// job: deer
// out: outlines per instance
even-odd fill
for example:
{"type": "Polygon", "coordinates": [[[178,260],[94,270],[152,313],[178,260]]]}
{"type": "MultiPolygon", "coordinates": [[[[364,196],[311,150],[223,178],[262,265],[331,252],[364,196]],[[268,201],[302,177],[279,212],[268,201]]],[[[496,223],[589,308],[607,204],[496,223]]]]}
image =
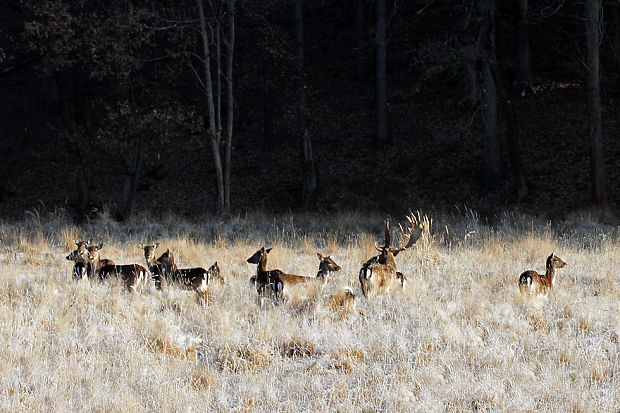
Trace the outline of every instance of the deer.
{"type": "Polygon", "coordinates": [[[389,219],[386,220],[385,231],[385,245],[380,246],[375,241],[375,248],[381,253],[365,262],[359,272],[359,279],[363,294],[367,299],[371,299],[381,292],[386,292],[390,291],[396,281],[400,281],[401,287],[404,287],[406,280],[405,276],[397,271],[397,266],[395,258],[399,253],[408,249],[414,245],[417,240],[421,237],[424,227],[419,218],[413,216],[407,216],[410,225],[408,241],[404,247],[396,248],[390,247],[391,239],[389,223],[389,219]]]}
{"type": "Polygon", "coordinates": [[[276,299],[284,299],[287,293],[296,286],[304,286],[308,284],[317,285],[317,282],[324,286],[327,282],[330,272],[341,270],[340,266],[329,256],[325,256],[317,252],[317,256],[319,259],[319,268],[316,277],[303,276],[294,274],[288,274],[276,269],[267,272],[266,267],[268,253],[271,251],[271,247],[267,250],[263,247],[252,255],[246,262],[257,264],[257,275],[250,278],[252,283],[256,284],[257,291],[261,297],[267,294],[266,288],[270,289],[269,293],[273,293],[276,299]]]}
{"type": "MultiPolygon", "coordinates": [[[[161,291],[161,285],[163,279],[176,284],[187,290],[194,290],[198,295],[204,304],[208,302],[207,286],[213,281],[217,281],[221,284],[225,283],[220,268],[217,261],[207,270],[201,267],[179,269],[176,264],[173,255],[168,248],[154,263],[150,269],[157,289],[161,291]]],[[[144,249],[146,258],[147,249],[144,249]]]]}
{"type": "Polygon", "coordinates": [[[73,278],[77,280],[87,279],[87,260],[88,252],[86,247],[90,242],[90,240],[84,241],[77,240],[73,240],[77,248],[68,255],[67,254],[66,259],[74,262],[72,273],[73,278]]]}
{"type": "Polygon", "coordinates": [[[101,259],[100,255],[100,251],[103,247],[103,242],[97,245],[87,247],[90,271],[93,277],[98,275],[100,279],[105,279],[113,276],[121,279],[129,291],[135,290],[139,284],[146,283],[147,271],[144,267],[138,264],[115,265],[112,260],[106,259],[101,259]]]}
{"type": "Polygon", "coordinates": [[[547,295],[548,292],[553,286],[555,278],[555,270],[566,266],[566,263],[559,257],[552,252],[546,261],[546,270],[545,274],[540,274],[533,270],[529,270],[522,273],[519,278],[519,287],[521,294],[547,295]]]}
{"type": "Polygon", "coordinates": [[[139,243],[138,246],[143,250],[147,269],[153,274],[153,271],[157,269],[155,267],[159,264],[155,257],[155,251],[159,244],[160,243],[148,244],[143,244],[145,245],[139,243]]]}

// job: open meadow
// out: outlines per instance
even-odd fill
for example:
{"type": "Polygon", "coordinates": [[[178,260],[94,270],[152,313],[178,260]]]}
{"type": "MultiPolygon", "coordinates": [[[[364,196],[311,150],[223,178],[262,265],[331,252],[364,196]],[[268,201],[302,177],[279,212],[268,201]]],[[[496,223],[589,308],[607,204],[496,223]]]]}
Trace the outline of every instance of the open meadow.
{"type": "MultiPolygon", "coordinates": [[[[497,216],[491,226],[469,210],[453,216],[433,216],[432,226],[415,245],[395,258],[399,269],[408,279],[407,285],[369,301],[362,296],[358,275],[362,264],[376,253],[374,242],[383,242],[384,216],[355,214],[266,216],[260,215],[188,222],[172,216],[154,221],[145,214],[121,225],[105,215],[78,228],[62,211],[34,211],[18,223],[0,223],[0,411],[96,411],[119,412],[197,411],[342,411],[490,411],[617,412],[620,408],[620,236],[618,227],[596,223],[584,214],[559,223],[508,214],[497,216]],[[74,238],[105,242],[101,255],[118,263],[145,263],[138,243],[159,242],[161,253],[169,247],[182,267],[219,265],[226,284],[210,286],[208,305],[201,305],[195,293],[170,286],[158,292],[151,283],[130,294],[118,282],[74,281],[66,255],[75,249],[74,238]],[[259,307],[256,289],[249,282],[257,267],[245,261],[261,246],[273,247],[267,266],[296,274],[315,275],[318,267],[317,251],[331,256],[343,269],[331,275],[322,293],[332,293],[350,285],[355,293],[357,311],[349,315],[333,311],[322,296],[299,302],[259,307]],[[518,287],[519,274],[528,269],[544,272],[546,258],[553,251],[568,264],[557,272],[556,284],[547,297],[522,297],[518,287]]],[[[392,216],[394,234],[405,216],[392,216]]]]}

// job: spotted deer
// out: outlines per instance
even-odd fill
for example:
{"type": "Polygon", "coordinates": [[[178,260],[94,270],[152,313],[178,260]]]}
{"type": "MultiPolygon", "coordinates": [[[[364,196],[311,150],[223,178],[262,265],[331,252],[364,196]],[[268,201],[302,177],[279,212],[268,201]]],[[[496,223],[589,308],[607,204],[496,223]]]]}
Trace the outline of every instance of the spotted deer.
{"type": "Polygon", "coordinates": [[[405,246],[400,248],[394,248],[390,247],[391,238],[389,224],[389,220],[386,220],[385,233],[385,246],[380,246],[375,242],[375,247],[380,253],[380,254],[368,260],[361,268],[359,274],[359,278],[363,294],[366,298],[371,299],[381,292],[389,292],[396,281],[400,282],[401,286],[404,286],[406,278],[403,274],[398,272],[395,257],[401,252],[410,248],[421,237],[424,227],[418,218],[412,215],[407,217],[410,225],[409,232],[409,237],[405,246]]]}
{"type": "Polygon", "coordinates": [[[519,289],[522,294],[527,294],[546,295],[553,286],[555,278],[555,270],[566,266],[566,263],[556,255],[553,253],[546,259],[546,270],[545,274],[540,274],[533,270],[529,270],[522,273],[519,278],[519,289]]]}
{"type": "Polygon", "coordinates": [[[138,264],[115,265],[112,260],[106,259],[101,259],[100,251],[103,247],[103,243],[99,243],[101,244],[88,247],[88,254],[90,273],[94,276],[98,275],[99,279],[104,279],[112,277],[116,277],[122,280],[126,287],[130,291],[135,290],[139,284],[146,284],[147,274],[147,270],[142,266],[138,264]]]}
{"type": "Polygon", "coordinates": [[[251,282],[256,284],[259,295],[265,295],[265,288],[270,288],[269,294],[273,294],[276,299],[285,299],[292,289],[297,286],[302,289],[309,284],[317,286],[317,282],[323,285],[327,282],[330,272],[341,270],[340,266],[329,256],[324,256],[317,252],[317,256],[320,262],[318,271],[316,277],[303,276],[294,274],[288,274],[276,269],[277,270],[266,271],[267,256],[271,249],[266,249],[262,248],[246,261],[257,264],[257,275],[251,278],[251,282]]]}
{"type": "Polygon", "coordinates": [[[155,262],[152,270],[153,278],[157,289],[161,289],[162,280],[178,285],[187,290],[194,290],[198,295],[203,303],[208,303],[208,285],[215,280],[221,284],[225,282],[217,261],[207,270],[201,267],[179,269],[175,262],[174,256],[168,248],[155,262]]]}
{"type": "Polygon", "coordinates": [[[86,279],[87,277],[87,268],[88,252],[86,247],[90,242],[90,240],[84,241],[77,240],[73,240],[77,248],[68,255],[67,254],[66,259],[74,262],[72,273],[72,277],[77,280],[86,279]]]}

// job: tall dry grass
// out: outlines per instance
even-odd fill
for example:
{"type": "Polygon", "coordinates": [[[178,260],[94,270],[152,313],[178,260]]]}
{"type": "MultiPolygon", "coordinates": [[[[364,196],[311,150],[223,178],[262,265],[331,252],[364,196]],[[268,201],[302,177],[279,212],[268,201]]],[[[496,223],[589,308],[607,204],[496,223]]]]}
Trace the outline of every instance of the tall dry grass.
{"type": "Polygon", "coordinates": [[[326,305],[259,307],[249,279],[256,269],[244,261],[260,246],[274,246],[268,267],[313,276],[319,264],[314,252],[331,253],[342,268],[327,284],[331,289],[350,284],[359,295],[358,271],[362,263],[375,253],[373,242],[382,239],[383,217],[342,214],[332,218],[316,215],[274,217],[258,215],[192,223],[169,217],[154,223],[146,215],[120,225],[106,216],[77,228],[59,211],[34,210],[21,223],[0,223],[0,411],[401,411],[617,411],[620,406],[620,291],[618,260],[620,249],[618,228],[600,225],[583,215],[553,224],[511,214],[499,215],[491,226],[469,210],[456,216],[436,216],[429,233],[412,249],[397,256],[398,268],[409,277],[406,288],[370,302],[358,297],[357,306],[366,316],[338,319],[326,305]],[[176,254],[179,266],[208,266],[217,259],[226,278],[226,287],[211,290],[210,306],[200,307],[194,293],[169,287],[160,292],[149,286],[132,295],[118,284],[71,280],[71,262],[64,259],[76,238],[106,242],[102,254],[120,263],[143,263],[139,242],[157,241],[176,254]],[[548,298],[524,298],[518,293],[517,278],[524,269],[544,270],[545,258],[552,250],[567,262],[548,298]]]}

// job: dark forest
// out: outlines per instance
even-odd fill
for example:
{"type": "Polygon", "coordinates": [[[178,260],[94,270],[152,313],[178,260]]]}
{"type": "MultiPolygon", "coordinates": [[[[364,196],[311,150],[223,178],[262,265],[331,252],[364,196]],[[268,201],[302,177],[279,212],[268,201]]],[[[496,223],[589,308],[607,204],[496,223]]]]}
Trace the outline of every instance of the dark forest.
{"type": "Polygon", "coordinates": [[[140,211],[157,216],[172,213],[189,218],[254,211],[272,213],[295,211],[373,211],[396,214],[409,210],[461,211],[468,207],[489,218],[506,209],[547,218],[561,218],[576,211],[595,210],[612,217],[618,201],[618,109],[620,57],[620,6],[617,2],[545,0],[409,1],[363,0],[285,1],[207,0],[185,1],[5,1],[0,5],[0,111],[1,121],[0,212],[2,219],[20,219],[31,208],[64,209],[78,222],[106,211],[121,221],[140,211]]]}

